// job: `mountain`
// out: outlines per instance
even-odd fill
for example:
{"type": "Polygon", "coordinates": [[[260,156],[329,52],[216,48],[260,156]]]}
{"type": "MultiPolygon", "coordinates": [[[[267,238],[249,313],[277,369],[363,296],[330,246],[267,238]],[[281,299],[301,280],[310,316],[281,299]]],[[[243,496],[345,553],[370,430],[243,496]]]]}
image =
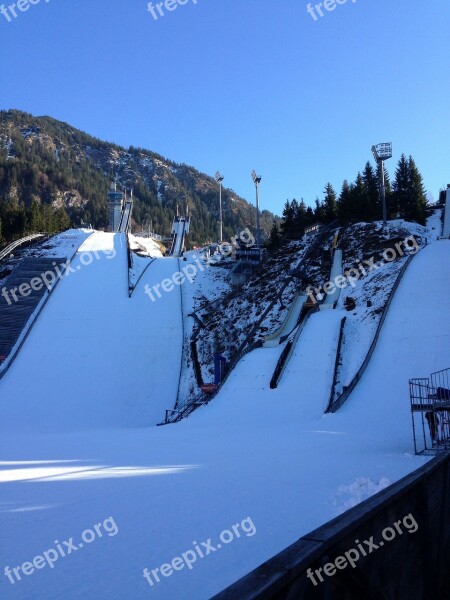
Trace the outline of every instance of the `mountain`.
{"type": "MultiPolygon", "coordinates": [[[[67,124],[48,117],[38,117],[16,110],[0,111],[0,215],[3,237],[7,240],[27,232],[42,230],[53,232],[72,226],[91,225],[96,228],[108,227],[107,192],[112,181],[116,180],[121,188],[134,190],[133,232],[151,226],[156,233],[168,235],[178,205],[182,213],[187,205],[192,219],[190,242],[193,246],[217,239],[218,201],[218,184],[214,179],[185,164],[178,164],[151,151],[131,146],[127,149],[95,138],[67,124]]],[[[229,189],[223,189],[223,204],[224,238],[231,237],[246,227],[254,228],[256,217],[254,207],[229,189]]],[[[269,232],[272,224],[279,219],[266,210],[261,212],[261,228],[266,236],[269,232]]]]}

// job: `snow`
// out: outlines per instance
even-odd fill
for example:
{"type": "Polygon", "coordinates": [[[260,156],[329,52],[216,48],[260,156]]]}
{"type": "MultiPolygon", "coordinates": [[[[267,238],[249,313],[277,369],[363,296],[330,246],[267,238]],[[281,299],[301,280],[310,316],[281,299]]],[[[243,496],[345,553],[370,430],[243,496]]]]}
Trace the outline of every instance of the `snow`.
{"type": "Polygon", "coordinates": [[[129,274],[130,286],[133,291],[145,272],[150,266],[155,258],[162,258],[162,253],[161,248],[157,243],[157,242],[150,238],[136,237],[130,234],[129,235],[129,240],[130,250],[132,251],[131,258],[131,268],[129,274]]]}
{"type": "Polygon", "coordinates": [[[433,210],[433,213],[427,218],[426,225],[430,233],[430,239],[439,239],[442,231],[442,222],[443,212],[441,209],[433,210]]]}
{"type": "Polygon", "coordinates": [[[158,260],[145,272],[133,297],[128,299],[127,257],[125,236],[97,232],[87,239],[79,249],[70,272],[60,281],[41,316],[34,326],[26,343],[2,382],[3,401],[0,405],[1,428],[34,430],[39,422],[39,429],[60,430],[119,426],[132,427],[154,424],[163,419],[165,409],[172,406],[177,384],[169,372],[179,372],[182,348],[180,297],[179,291],[166,295],[165,299],[154,302],[143,292],[145,285],[155,285],[177,270],[177,262],[173,259],[158,260]],[[164,359],[165,369],[160,368],[161,355],[164,359]],[[136,364],[146,365],[144,369],[135,369],[136,364]],[[17,419],[17,410],[21,409],[21,418],[17,419]]]}
{"type": "Polygon", "coordinates": [[[377,482],[372,481],[370,478],[358,477],[354,482],[348,485],[340,485],[334,499],[334,504],[337,508],[339,514],[341,514],[373,495],[389,486],[391,483],[388,478],[383,477],[377,482]]]}
{"type": "MultiPolygon", "coordinates": [[[[175,290],[153,303],[141,292],[145,281],[151,285],[178,270],[175,259],[156,259],[149,268],[130,301],[127,297],[126,256],[123,237],[96,233],[83,250],[116,248],[115,259],[97,261],[61,282],[5,380],[0,383],[0,478],[3,490],[0,512],[0,567],[20,565],[54,546],[56,540],[80,539],[81,532],[112,515],[119,531],[114,537],[105,536],[87,546],[12,585],[4,575],[0,581],[2,599],[44,598],[153,599],[207,599],[306,533],[366,497],[424,464],[425,458],[413,456],[407,380],[449,366],[450,241],[434,242],[415,257],[398,289],[372,359],[361,382],[339,413],[323,415],[333,372],[342,309],[313,314],[305,328],[278,388],[270,391],[269,380],[282,348],[261,348],[243,357],[213,402],[195,412],[184,422],[165,427],[151,427],[156,408],[174,398],[179,363],[180,297],[175,290]],[[193,541],[217,540],[220,532],[250,516],[257,531],[253,537],[243,536],[212,554],[150,587],[141,571],[159,567],[193,546],[193,541]]],[[[210,282],[210,268],[202,276],[210,282]]]]}
{"type": "MultiPolygon", "coordinates": [[[[378,260],[363,260],[363,256],[357,256],[359,262],[347,262],[346,269],[350,268],[360,274],[360,279],[354,278],[341,292],[338,307],[343,308],[349,300],[353,300],[356,306],[345,313],[346,320],[343,332],[341,358],[337,373],[336,386],[334,399],[343,392],[343,386],[348,386],[361,366],[370,347],[383,312],[397,278],[408,257],[419,251],[419,241],[425,244],[426,240],[437,240],[439,235],[435,220],[440,218],[435,213],[428,219],[427,227],[401,220],[390,221],[382,238],[393,241],[392,246],[393,251],[397,239],[407,240],[409,237],[410,242],[402,242],[399,248],[395,248],[396,260],[388,262],[377,253],[378,260]]],[[[381,222],[374,224],[381,233],[382,226],[381,222]]],[[[367,225],[361,223],[361,228],[367,225]]],[[[360,226],[354,225],[355,230],[360,226]]]]}
{"type": "Polygon", "coordinates": [[[131,250],[142,253],[144,255],[154,258],[158,258],[162,257],[161,247],[156,241],[151,238],[141,237],[137,237],[129,234],[130,246],[131,250]]]}

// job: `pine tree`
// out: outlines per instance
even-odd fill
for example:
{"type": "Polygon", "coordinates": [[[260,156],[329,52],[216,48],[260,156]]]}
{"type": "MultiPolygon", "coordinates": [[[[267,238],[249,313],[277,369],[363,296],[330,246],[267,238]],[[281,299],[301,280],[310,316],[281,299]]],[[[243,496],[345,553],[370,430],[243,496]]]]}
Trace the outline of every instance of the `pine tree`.
{"type": "Polygon", "coordinates": [[[290,200],[286,200],[283,211],[282,216],[283,219],[282,228],[283,235],[291,235],[294,231],[294,217],[295,217],[290,200]]]}
{"type": "Polygon", "coordinates": [[[331,183],[327,183],[324,191],[325,197],[323,204],[324,221],[328,223],[332,222],[337,216],[337,201],[336,194],[331,183]]]}
{"type": "Polygon", "coordinates": [[[70,228],[70,220],[64,208],[58,208],[55,213],[55,231],[65,231],[70,228]]]}
{"type": "Polygon", "coordinates": [[[277,222],[274,222],[271,229],[270,234],[270,242],[269,242],[271,250],[275,250],[280,247],[281,241],[281,235],[279,226],[277,222]]]}
{"type": "Polygon", "coordinates": [[[27,211],[27,230],[31,233],[35,233],[39,232],[43,230],[42,223],[40,206],[37,200],[33,198],[31,205],[27,211]]]}
{"type": "Polygon", "coordinates": [[[364,220],[369,221],[373,221],[382,217],[382,210],[379,195],[379,187],[376,173],[371,164],[367,161],[362,175],[366,194],[365,205],[365,211],[364,220]]]}
{"type": "Polygon", "coordinates": [[[338,213],[339,218],[344,222],[350,222],[353,220],[352,207],[351,188],[347,180],[344,180],[340,195],[337,203],[338,213]]]}
{"type": "Polygon", "coordinates": [[[355,183],[350,190],[350,207],[351,221],[355,222],[364,221],[366,220],[368,211],[368,203],[365,185],[361,173],[358,173],[355,183]]]}
{"type": "Polygon", "coordinates": [[[304,233],[305,228],[310,222],[308,219],[308,210],[303,198],[302,198],[298,206],[297,214],[295,220],[295,231],[302,236],[304,233]]]}
{"type": "Polygon", "coordinates": [[[410,170],[406,157],[403,153],[397,165],[393,186],[393,193],[392,197],[393,201],[393,211],[396,218],[400,217],[405,218],[408,212],[410,189],[410,179],[409,174],[410,170]]]}
{"type": "Polygon", "coordinates": [[[408,164],[409,172],[409,176],[410,194],[408,206],[407,220],[412,220],[424,225],[425,223],[425,209],[427,204],[426,191],[423,182],[422,176],[417,167],[413,158],[409,156],[408,164]]]}
{"type": "Polygon", "coordinates": [[[315,203],[314,216],[316,221],[321,222],[325,222],[326,220],[326,215],[324,203],[319,200],[319,198],[316,198],[315,203]]]}

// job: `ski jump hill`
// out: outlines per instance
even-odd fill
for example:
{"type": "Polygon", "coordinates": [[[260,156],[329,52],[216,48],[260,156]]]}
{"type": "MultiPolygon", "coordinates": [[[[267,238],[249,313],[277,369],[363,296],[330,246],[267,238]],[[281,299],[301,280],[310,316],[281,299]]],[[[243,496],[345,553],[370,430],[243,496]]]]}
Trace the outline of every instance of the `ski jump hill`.
{"type": "MultiPolygon", "coordinates": [[[[104,537],[55,564],[12,584],[3,577],[1,598],[135,598],[211,598],[305,535],[427,463],[428,457],[413,456],[408,380],[447,367],[450,360],[450,240],[435,241],[420,251],[408,267],[394,297],[369,366],[348,400],[337,413],[324,415],[330,391],[341,317],[340,310],[323,310],[310,316],[277,388],[271,391],[268,380],[283,348],[281,344],[252,351],[239,362],[211,404],[193,413],[187,420],[165,427],[153,427],[176,398],[183,342],[181,296],[177,288],[153,303],[143,292],[145,283],[152,287],[178,270],[177,258],[156,259],[128,298],[127,251],[124,235],[94,232],[79,248],[71,264],[73,271],[57,285],[13,364],[0,383],[0,480],[2,487],[0,560],[3,565],[18,566],[51,547],[55,540],[80,540],[80,533],[110,516],[117,525],[117,535],[104,537]],[[143,575],[144,568],[157,569],[193,547],[193,541],[214,544],[215,552],[150,585],[143,575]],[[250,520],[253,525],[224,545],[220,533],[250,520]]],[[[405,515],[392,512],[384,526],[405,515]]],[[[283,336],[293,324],[288,319],[283,336]]]]}
{"type": "MultiPolygon", "coordinates": [[[[135,292],[132,298],[128,298],[127,251],[125,235],[95,232],[79,248],[67,273],[52,293],[43,312],[35,324],[15,362],[1,382],[0,419],[13,427],[20,407],[21,413],[20,426],[34,428],[39,421],[40,427],[56,429],[61,426],[75,429],[102,427],[136,427],[155,422],[163,417],[166,406],[172,404],[177,390],[177,383],[170,374],[180,369],[182,343],[180,293],[167,294],[163,301],[152,302],[145,294],[135,292]]],[[[146,272],[139,285],[142,291],[147,283],[150,287],[173,275],[178,268],[176,259],[157,260],[146,272]]]]}

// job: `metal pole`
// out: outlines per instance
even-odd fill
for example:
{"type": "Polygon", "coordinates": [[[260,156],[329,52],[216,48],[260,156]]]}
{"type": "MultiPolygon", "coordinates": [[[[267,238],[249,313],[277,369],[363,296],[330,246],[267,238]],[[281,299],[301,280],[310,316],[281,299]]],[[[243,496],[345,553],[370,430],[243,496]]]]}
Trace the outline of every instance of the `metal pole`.
{"type": "Polygon", "coordinates": [[[259,250],[260,248],[260,231],[259,210],[259,183],[257,180],[255,184],[256,188],[256,217],[257,237],[257,246],[259,250]]]}
{"type": "Polygon", "coordinates": [[[219,182],[220,187],[219,196],[219,245],[222,241],[223,239],[223,234],[222,213],[222,181],[219,182]]]}
{"type": "Polygon", "coordinates": [[[383,221],[383,226],[386,227],[387,223],[386,197],[385,183],[384,162],[383,160],[380,161],[381,173],[381,191],[382,199],[383,221]]]}

